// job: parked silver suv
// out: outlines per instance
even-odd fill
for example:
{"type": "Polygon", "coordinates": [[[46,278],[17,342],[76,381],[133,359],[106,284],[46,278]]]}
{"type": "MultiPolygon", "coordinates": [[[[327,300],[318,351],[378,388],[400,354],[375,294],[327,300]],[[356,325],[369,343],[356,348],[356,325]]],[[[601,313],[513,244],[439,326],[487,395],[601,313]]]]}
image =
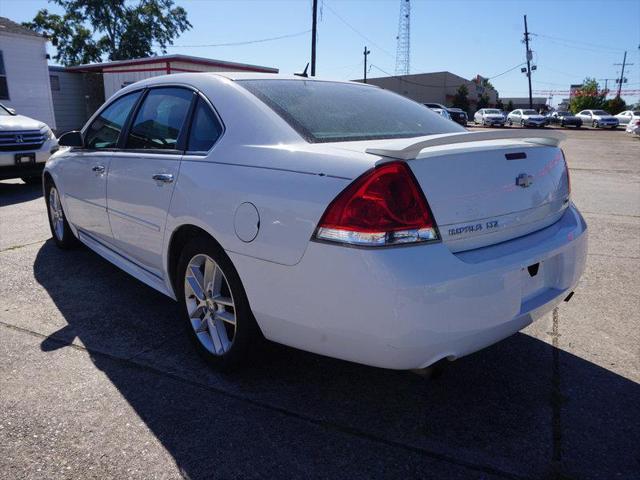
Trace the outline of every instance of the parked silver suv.
{"type": "Polygon", "coordinates": [[[58,143],[51,129],[44,123],[25,116],[19,115],[12,109],[0,104],[0,180],[14,178],[20,178],[27,183],[39,183],[41,179],[41,174],[46,161],[52,153],[58,150],[58,143]]]}

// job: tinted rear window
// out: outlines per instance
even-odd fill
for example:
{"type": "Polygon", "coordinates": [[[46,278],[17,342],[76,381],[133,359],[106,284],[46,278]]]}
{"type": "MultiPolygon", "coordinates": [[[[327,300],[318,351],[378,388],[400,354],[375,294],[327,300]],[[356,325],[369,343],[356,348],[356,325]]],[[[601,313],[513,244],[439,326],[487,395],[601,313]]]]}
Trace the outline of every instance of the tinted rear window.
{"type": "Polygon", "coordinates": [[[309,142],[333,142],[393,138],[405,138],[435,134],[465,131],[461,126],[444,118],[422,105],[399,95],[379,88],[362,85],[308,80],[242,80],[237,82],[263,101],[286,121],[309,142]]]}

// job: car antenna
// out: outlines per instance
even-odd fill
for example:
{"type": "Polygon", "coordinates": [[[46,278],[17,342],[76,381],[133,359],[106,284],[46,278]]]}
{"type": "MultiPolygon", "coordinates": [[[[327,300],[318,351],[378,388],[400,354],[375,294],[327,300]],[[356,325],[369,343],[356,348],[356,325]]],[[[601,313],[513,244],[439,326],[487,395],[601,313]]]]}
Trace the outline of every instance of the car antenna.
{"type": "Polygon", "coordinates": [[[308,77],[308,73],[307,72],[309,65],[309,63],[307,63],[303,71],[303,72],[294,73],[295,76],[308,77]]]}

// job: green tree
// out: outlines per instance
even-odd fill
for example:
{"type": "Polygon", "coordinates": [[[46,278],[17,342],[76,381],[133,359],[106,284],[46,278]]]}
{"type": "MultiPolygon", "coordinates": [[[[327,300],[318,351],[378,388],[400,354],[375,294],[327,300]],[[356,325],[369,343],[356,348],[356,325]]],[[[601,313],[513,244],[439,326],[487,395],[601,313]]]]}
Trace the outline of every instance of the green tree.
{"type": "Polygon", "coordinates": [[[482,94],[477,103],[477,109],[487,108],[489,105],[489,99],[488,95],[484,94],[482,94]]]}
{"type": "Polygon", "coordinates": [[[179,34],[191,28],[186,12],[182,7],[174,6],[174,0],[48,0],[64,9],[65,15],[52,14],[46,9],[39,10],[32,22],[28,22],[23,25],[47,36],[56,48],[55,60],[67,66],[100,61],[106,57],[109,60],[120,60],[152,56],[156,45],[163,54],[179,34]]]}
{"type": "Polygon", "coordinates": [[[507,102],[507,106],[506,110],[509,112],[510,112],[514,110],[514,105],[512,100],[509,100],[508,104],[507,102]]]}
{"type": "Polygon", "coordinates": [[[469,108],[468,89],[466,85],[463,84],[459,86],[453,99],[452,106],[463,110],[468,113],[469,112],[469,108]]]}
{"type": "Polygon", "coordinates": [[[593,78],[586,77],[581,88],[575,92],[570,101],[569,108],[573,114],[585,109],[602,109],[605,103],[606,91],[600,89],[598,82],[593,78]]]}
{"type": "Polygon", "coordinates": [[[616,96],[616,97],[605,102],[604,109],[613,115],[615,115],[625,110],[627,110],[627,106],[625,101],[620,97],[616,96]]]}
{"type": "Polygon", "coordinates": [[[500,98],[497,98],[496,103],[496,108],[501,109],[499,110],[504,110],[504,104],[500,98]]]}

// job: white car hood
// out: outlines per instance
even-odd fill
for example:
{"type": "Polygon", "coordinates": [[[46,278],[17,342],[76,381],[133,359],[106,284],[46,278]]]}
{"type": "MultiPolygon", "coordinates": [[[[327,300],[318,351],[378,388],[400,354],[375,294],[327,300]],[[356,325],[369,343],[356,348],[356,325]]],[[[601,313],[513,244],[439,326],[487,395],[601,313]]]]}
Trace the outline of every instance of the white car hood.
{"type": "Polygon", "coordinates": [[[32,130],[39,130],[45,127],[47,125],[40,121],[22,115],[8,116],[2,115],[0,118],[0,131],[32,130]]]}

